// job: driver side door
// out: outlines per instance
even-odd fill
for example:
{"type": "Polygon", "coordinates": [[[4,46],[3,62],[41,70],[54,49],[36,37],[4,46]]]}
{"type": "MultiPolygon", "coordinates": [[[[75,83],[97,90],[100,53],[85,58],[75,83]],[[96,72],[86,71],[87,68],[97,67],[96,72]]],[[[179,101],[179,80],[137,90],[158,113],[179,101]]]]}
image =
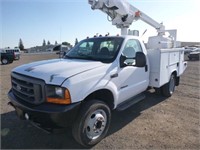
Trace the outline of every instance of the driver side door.
{"type": "Polygon", "coordinates": [[[143,52],[142,49],[140,42],[136,39],[131,39],[127,41],[127,42],[122,53],[122,55],[126,56],[129,59],[126,59],[124,63],[126,64],[126,66],[121,68],[119,68],[118,77],[119,80],[118,83],[119,99],[118,104],[135,96],[143,91],[145,91],[148,86],[149,80],[149,71],[144,67],[136,67],[135,64],[135,60],[136,52],[143,52]]]}

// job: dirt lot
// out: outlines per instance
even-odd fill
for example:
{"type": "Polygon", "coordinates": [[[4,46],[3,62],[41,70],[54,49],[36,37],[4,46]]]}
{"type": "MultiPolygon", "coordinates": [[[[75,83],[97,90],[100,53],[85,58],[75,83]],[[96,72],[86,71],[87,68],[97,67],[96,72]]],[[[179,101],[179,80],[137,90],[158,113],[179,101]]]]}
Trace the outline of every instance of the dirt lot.
{"type": "MultiPolygon", "coordinates": [[[[199,114],[200,106],[200,66],[199,61],[188,61],[188,67],[181,79],[180,86],[176,88],[176,91],[171,98],[165,98],[155,94],[152,90],[146,92],[147,96],[144,100],[122,112],[114,111],[112,115],[112,123],[107,137],[94,147],[94,149],[200,149],[200,112],[199,114]]],[[[19,120],[16,116],[13,108],[7,105],[8,101],[7,94],[10,88],[10,75],[11,69],[22,64],[28,63],[33,61],[53,58],[57,58],[58,56],[54,54],[44,54],[40,55],[23,55],[20,60],[8,65],[0,65],[0,69],[1,107],[1,149],[74,149],[79,149],[82,147],[73,140],[70,129],[63,130],[62,133],[52,134],[48,134],[30,125],[28,122],[19,120]]]]}

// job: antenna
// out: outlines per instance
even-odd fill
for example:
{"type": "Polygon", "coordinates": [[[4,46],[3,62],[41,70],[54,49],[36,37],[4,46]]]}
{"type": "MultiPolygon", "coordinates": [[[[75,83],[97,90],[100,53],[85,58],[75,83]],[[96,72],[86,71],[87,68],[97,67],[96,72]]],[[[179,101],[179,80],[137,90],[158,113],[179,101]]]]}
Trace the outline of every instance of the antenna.
{"type": "Polygon", "coordinates": [[[144,35],[147,31],[147,29],[146,29],[141,36],[142,38],[144,35]]]}

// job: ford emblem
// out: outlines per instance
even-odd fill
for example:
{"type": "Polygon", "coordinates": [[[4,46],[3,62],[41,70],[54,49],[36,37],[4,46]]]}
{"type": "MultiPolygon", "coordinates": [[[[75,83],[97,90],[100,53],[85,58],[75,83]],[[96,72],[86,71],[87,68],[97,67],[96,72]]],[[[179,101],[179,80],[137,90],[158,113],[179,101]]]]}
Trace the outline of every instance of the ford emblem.
{"type": "Polygon", "coordinates": [[[18,91],[21,91],[22,88],[18,85],[16,87],[18,91]]]}

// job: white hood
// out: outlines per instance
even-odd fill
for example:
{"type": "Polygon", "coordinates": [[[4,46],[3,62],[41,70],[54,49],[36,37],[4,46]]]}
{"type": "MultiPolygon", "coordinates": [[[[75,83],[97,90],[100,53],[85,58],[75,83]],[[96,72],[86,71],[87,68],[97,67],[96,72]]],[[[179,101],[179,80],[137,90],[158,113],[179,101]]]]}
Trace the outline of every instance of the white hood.
{"type": "Polygon", "coordinates": [[[14,72],[32,77],[44,80],[47,84],[50,84],[61,85],[66,79],[79,74],[83,72],[87,71],[106,65],[100,62],[94,61],[80,60],[76,59],[75,61],[72,59],[52,59],[54,60],[49,60],[41,61],[33,63],[23,65],[16,68],[12,70],[14,72]]]}

